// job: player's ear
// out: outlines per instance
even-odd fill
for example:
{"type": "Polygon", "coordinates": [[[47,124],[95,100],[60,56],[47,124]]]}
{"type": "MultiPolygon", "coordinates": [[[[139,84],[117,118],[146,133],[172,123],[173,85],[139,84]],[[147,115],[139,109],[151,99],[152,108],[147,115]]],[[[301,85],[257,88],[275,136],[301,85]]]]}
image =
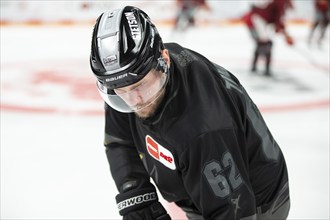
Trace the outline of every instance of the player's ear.
{"type": "Polygon", "coordinates": [[[163,58],[164,59],[168,66],[170,66],[170,58],[169,51],[167,49],[163,49],[161,53],[163,58]]]}

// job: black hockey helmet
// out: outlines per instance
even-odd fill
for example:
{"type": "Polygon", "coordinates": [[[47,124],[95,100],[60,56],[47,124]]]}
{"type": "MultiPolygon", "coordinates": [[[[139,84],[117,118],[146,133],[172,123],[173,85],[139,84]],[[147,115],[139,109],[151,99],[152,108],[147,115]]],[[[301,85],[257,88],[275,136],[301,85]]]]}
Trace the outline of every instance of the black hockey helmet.
{"type": "Polygon", "coordinates": [[[131,6],[127,6],[121,9],[105,12],[99,16],[94,27],[92,39],[92,43],[90,59],[90,65],[93,72],[97,78],[98,82],[108,89],[112,90],[121,87],[127,86],[135,83],[143,78],[150,70],[156,66],[163,48],[163,44],[160,36],[157,30],[146,13],[135,7],[131,6]]]}

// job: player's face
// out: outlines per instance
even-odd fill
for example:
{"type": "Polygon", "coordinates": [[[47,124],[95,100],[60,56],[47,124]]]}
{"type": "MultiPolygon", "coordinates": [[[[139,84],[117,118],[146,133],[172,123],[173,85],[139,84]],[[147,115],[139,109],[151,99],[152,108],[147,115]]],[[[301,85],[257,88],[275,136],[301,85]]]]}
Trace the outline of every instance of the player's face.
{"type": "MultiPolygon", "coordinates": [[[[168,76],[168,73],[161,72],[154,69],[153,68],[143,79],[136,83],[128,86],[116,89],[114,91],[135,113],[138,117],[143,118],[147,118],[153,116],[164,98],[165,94],[165,87],[168,76]]],[[[169,54],[167,49],[162,50],[162,56],[168,67],[170,66],[170,59],[169,54]]]]}
{"type": "Polygon", "coordinates": [[[146,103],[147,106],[143,108],[139,111],[136,111],[135,114],[141,118],[147,118],[153,116],[158,108],[160,104],[164,98],[165,92],[165,86],[163,89],[158,92],[157,97],[154,101],[148,104],[146,103]]]}
{"type": "Polygon", "coordinates": [[[160,72],[155,70],[151,70],[143,79],[136,83],[128,86],[116,89],[114,91],[121,99],[125,101],[128,106],[133,109],[138,116],[142,118],[146,118],[152,116],[156,110],[163,98],[165,93],[165,89],[164,84],[167,77],[167,73],[160,72]]]}

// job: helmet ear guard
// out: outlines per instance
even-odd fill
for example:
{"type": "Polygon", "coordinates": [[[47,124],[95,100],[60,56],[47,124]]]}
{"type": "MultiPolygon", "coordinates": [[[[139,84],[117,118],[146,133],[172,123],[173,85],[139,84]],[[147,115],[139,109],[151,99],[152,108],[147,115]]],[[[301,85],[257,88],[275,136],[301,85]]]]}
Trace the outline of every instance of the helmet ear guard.
{"type": "Polygon", "coordinates": [[[158,64],[156,68],[157,71],[161,71],[165,73],[167,73],[168,69],[168,66],[164,58],[162,57],[164,56],[160,56],[158,59],[158,64]]]}

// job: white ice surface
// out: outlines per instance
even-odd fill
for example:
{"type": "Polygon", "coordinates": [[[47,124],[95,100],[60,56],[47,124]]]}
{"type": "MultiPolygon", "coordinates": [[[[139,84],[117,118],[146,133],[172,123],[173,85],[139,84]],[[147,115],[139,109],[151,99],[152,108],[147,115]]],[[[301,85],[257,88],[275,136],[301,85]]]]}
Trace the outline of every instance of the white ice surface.
{"type": "MultiPolygon", "coordinates": [[[[1,32],[1,219],[119,219],[114,198],[117,192],[110,174],[102,143],[104,124],[102,112],[103,104],[96,91],[94,80],[88,64],[92,26],[49,27],[3,26],[1,32]]],[[[274,40],[273,68],[274,78],[268,79],[260,74],[254,75],[249,72],[253,44],[245,27],[240,25],[234,26],[219,25],[191,29],[183,33],[173,33],[169,27],[158,28],[165,42],[176,41],[187,47],[198,51],[229,70],[237,76],[260,108],[269,127],[285,155],[289,171],[291,198],[291,211],[288,219],[329,219],[329,42],[329,32],[321,48],[314,45],[310,48],[305,44],[310,27],[293,25],[288,27],[296,42],[294,48],[288,48],[281,36],[276,36],[274,40]]],[[[181,215],[175,210],[171,210],[172,217],[177,218],[181,215]]],[[[260,61],[260,70],[264,69],[260,61]]]]}

